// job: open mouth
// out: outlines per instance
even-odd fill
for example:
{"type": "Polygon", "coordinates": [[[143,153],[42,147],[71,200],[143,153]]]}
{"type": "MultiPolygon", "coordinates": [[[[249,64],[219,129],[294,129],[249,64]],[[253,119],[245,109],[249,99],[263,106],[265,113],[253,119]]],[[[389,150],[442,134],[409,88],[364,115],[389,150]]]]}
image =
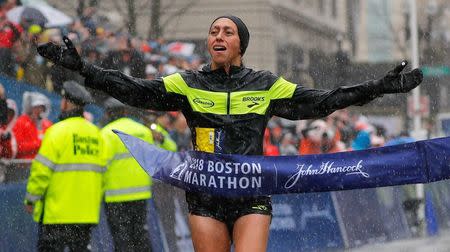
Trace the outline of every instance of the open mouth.
{"type": "Polygon", "coordinates": [[[224,46],[219,46],[217,45],[213,47],[213,50],[216,51],[225,51],[226,49],[226,47],[224,46]]]}

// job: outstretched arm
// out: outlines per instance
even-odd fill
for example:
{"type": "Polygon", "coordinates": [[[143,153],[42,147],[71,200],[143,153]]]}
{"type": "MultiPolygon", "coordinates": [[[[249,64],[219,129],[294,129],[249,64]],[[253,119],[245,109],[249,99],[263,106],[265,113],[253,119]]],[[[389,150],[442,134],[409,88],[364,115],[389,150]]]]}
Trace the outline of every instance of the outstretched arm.
{"type": "Polygon", "coordinates": [[[328,115],[337,110],[353,105],[363,105],[384,94],[397,93],[406,93],[418,86],[423,81],[423,75],[420,69],[414,69],[412,72],[402,73],[402,71],[406,66],[408,62],[404,61],[399,66],[390,71],[381,79],[367,81],[363,83],[351,86],[344,86],[331,90],[322,90],[306,88],[300,85],[297,85],[291,98],[285,99],[275,100],[272,114],[278,116],[294,120],[303,119],[320,118],[328,115]]]}
{"type": "Polygon", "coordinates": [[[115,98],[129,105],[142,108],[157,110],[182,110],[183,98],[176,94],[167,92],[164,84],[163,79],[147,80],[131,77],[119,71],[115,70],[104,69],[94,65],[86,63],[80,72],[85,78],[85,85],[92,88],[104,91],[115,98]]]}
{"type": "Polygon", "coordinates": [[[107,93],[120,101],[132,106],[157,110],[178,110],[182,108],[183,101],[181,96],[167,92],[162,79],[150,80],[139,79],[126,75],[119,71],[113,70],[108,70],[83,61],[79,55],[70,39],[65,36],[63,38],[66,47],[52,43],[47,43],[39,46],[37,50],[39,54],[56,64],[80,73],[85,78],[85,85],[91,88],[103,91],[107,93]]]}

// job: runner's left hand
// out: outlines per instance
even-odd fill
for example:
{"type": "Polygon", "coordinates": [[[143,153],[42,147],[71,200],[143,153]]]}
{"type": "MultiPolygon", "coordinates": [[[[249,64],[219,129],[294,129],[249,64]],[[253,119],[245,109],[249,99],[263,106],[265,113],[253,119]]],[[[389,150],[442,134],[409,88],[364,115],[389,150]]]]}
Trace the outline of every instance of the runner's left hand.
{"type": "Polygon", "coordinates": [[[407,72],[402,72],[408,63],[405,59],[397,66],[392,70],[387,73],[384,77],[374,81],[375,85],[380,85],[381,91],[386,94],[395,93],[406,93],[418,86],[422,82],[423,78],[423,74],[421,70],[417,68],[411,71],[407,72]]]}

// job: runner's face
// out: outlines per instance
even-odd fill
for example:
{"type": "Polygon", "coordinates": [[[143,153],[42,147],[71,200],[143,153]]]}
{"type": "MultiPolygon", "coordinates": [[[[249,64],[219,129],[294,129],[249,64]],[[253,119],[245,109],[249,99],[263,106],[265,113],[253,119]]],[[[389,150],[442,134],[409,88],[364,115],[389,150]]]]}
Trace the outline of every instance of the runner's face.
{"type": "Polygon", "coordinates": [[[240,41],[236,24],[228,18],[220,18],[213,23],[210,29],[207,43],[208,47],[208,51],[211,56],[212,60],[212,67],[220,67],[230,65],[241,65],[240,45],[240,41]]]}

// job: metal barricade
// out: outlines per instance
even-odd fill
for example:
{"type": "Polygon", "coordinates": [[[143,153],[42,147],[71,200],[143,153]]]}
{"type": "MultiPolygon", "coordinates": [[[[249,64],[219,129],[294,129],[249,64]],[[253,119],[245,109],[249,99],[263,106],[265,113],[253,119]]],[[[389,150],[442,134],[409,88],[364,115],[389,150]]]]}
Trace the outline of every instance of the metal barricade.
{"type": "Polygon", "coordinates": [[[0,159],[0,183],[7,183],[18,182],[26,180],[28,178],[30,171],[31,160],[25,159],[0,159]]]}

